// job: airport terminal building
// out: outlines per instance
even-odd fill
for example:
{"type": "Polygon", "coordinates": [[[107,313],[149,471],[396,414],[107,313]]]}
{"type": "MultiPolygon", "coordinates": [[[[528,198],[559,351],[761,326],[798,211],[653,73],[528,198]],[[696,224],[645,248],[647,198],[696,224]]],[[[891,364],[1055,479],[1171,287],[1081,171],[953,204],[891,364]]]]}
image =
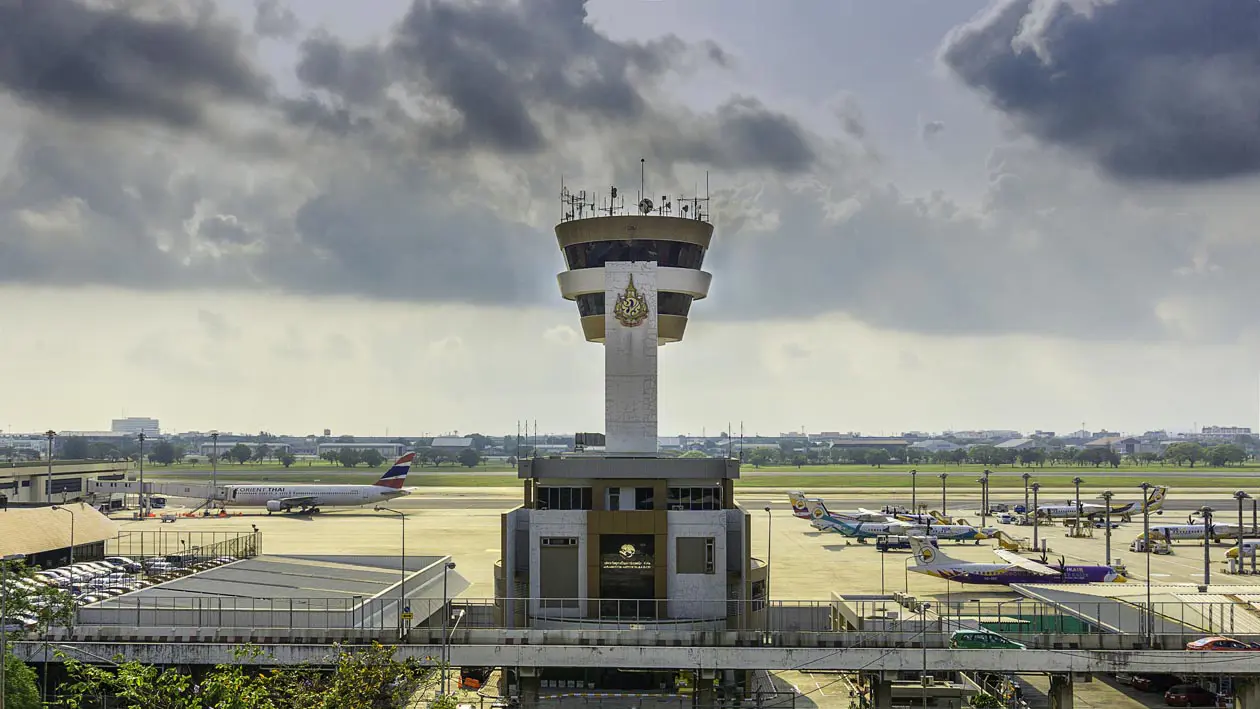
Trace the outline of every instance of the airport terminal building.
{"type": "MultiPolygon", "coordinates": [[[[659,206],[642,197],[635,214],[617,214],[615,189],[603,216],[585,204],[586,196],[562,192],[564,215],[555,232],[569,269],[558,277],[562,296],[576,302],[585,339],[605,346],[605,446],[567,454],[521,459],[517,469],[524,489],[521,506],[502,515],[502,557],[496,569],[497,611],[507,627],[556,630],[756,630],[764,621],[768,567],[751,556],[750,515],[734,503],[733,484],[741,469],[736,459],[662,457],[657,448],[657,348],[683,339],[692,301],[706,297],[711,277],[700,269],[713,234],[705,199],[680,201],[678,216],[667,198],[659,206]]],[[[594,691],[674,691],[679,672],[689,673],[696,668],[631,673],[612,668],[507,667],[505,693],[520,695],[523,705],[555,688],[579,687],[594,691]]],[[[719,685],[738,692],[743,673],[713,670],[689,676],[690,690],[703,697],[719,685]]]]}

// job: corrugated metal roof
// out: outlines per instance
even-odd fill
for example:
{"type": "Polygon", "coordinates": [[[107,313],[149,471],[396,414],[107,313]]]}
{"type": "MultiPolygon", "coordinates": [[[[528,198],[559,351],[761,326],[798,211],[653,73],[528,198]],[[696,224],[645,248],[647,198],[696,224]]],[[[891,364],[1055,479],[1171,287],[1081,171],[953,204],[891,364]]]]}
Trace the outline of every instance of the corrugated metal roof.
{"type": "MultiPolygon", "coordinates": [[[[27,555],[71,547],[71,525],[70,514],[49,507],[21,508],[11,506],[0,512],[0,555],[20,553],[27,555]]],[[[118,525],[93,507],[79,502],[59,506],[71,511],[74,516],[74,545],[81,545],[113,538],[118,535],[118,525]]]]}

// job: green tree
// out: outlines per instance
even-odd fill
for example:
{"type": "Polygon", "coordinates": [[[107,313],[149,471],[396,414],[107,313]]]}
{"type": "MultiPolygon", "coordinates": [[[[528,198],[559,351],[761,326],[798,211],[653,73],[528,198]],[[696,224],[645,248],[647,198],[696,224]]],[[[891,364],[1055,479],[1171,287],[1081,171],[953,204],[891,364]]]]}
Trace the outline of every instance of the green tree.
{"type": "Polygon", "coordinates": [[[149,454],[148,457],[149,462],[168,466],[175,461],[174,446],[168,441],[163,440],[156,443],[149,454]]]}
{"type": "Polygon", "coordinates": [[[1198,443],[1192,442],[1177,442],[1168,446],[1164,453],[1165,459],[1177,465],[1181,465],[1188,462],[1192,469],[1198,461],[1203,459],[1204,455],[1203,449],[1198,443]]]}
{"type": "Polygon", "coordinates": [[[182,444],[173,444],[173,457],[175,462],[182,462],[187,455],[187,448],[182,444]]]}
{"type": "Polygon", "coordinates": [[[337,461],[342,465],[346,467],[355,467],[361,460],[360,453],[357,449],[347,448],[342,448],[337,455],[337,461]]]}
{"type": "Polygon", "coordinates": [[[1233,464],[1239,464],[1246,460],[1247,456],[1246,452],[1242,447],[1235,444],[1224,444],[1222,445],[1212,446],[1205,451],[1205,456],[1211,466],[1216,467],[1223,467],[1233,464]]]}
{"type": "Polygon", "coordinates": [[[35,671],[29,666],[8,652],[2,659],[5,664],[5,677],[4,688],[6,709],[39,709],[42,705],[35,671]]]}
{"type": "Polygon", "coordinates": [[[481,456],[479,452],[472,448],[467,448],[459,452],[458,459],[459,463],[469,468],[475,468],[481,461],[481,456]]]}
{"type": "Polygon", "coordinates": [[[259,445],[253,454],[253,460],[261,462],[267,460],[273,456],[273,450],[271,446],[264,443],[259,445]]]}
{"type": "Polygon", "coordinates": [[[987,693],[982,692],[972,695],[968,702],[968,706],[974,709],[1002,709],[1006,706],[999,698],[987,693]]]}
{"type": "Polygon", "coordinates": [[[890,454],[886,449],[878,448],[869,451],[866,455],[866,464],[880,468],[892,458],[890,454]]]}
{"type": "Polygon", "coordinates": [[[289,468],[294,463],[296,459],[294,455],[288,451],[284,451],[278,455],[278,459],[285,468],[289,468]]]}
{"type": "Polygon", "coordinates": [[[696,458],[706,458],[710,457],[702,451],[698,450],[691,450],[693,451],[688,451],[679,456],[681,458],[695,459],[696,458]]]}
{"type": "Polygon", "coordinates": [[[61,442],[61,447],[60,455],[63,459],[78,460],[90,458],[90,448],[86,439],[79,436],[66,437],[61,442]]]}
{"type": "Polygon", "coordinates": [[[329,450],[325,450],[319,453],[320,458],[330,463],[336,463],[338,460],[338,451],[330,449],[329,450]]]}
{"type": "Polygon", "coordinates": [[[380,466],[384,460],[384,456],[376,449],[370,448],[359,451],[360,461],[366,464],[368,467],[373,468],[380,466]]]}
{"type": "Polygon", "coordinates": [[[249,446],[242,443],[236,443],[227,453],[228,458],[242,465],[247,462],[252,458],[252,452],[249,446]]]}
{"type": "Polygon", "coordinates": [[[748,458],[748,462],[756,468],[766,465],[770,462],[770,456],[768,451],[763,448],[756,448],[749,452],[748,458]]]}

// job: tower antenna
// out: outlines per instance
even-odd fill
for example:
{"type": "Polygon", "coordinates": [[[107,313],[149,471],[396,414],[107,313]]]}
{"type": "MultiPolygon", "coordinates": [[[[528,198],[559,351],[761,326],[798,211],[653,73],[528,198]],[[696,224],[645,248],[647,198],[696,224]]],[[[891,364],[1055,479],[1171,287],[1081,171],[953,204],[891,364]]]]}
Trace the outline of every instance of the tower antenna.
{"type": "Polygon", "coordinates": [[[646,196],[645,185],[645,159],[641,157],[641,179],[640,200],[646,196]]]}

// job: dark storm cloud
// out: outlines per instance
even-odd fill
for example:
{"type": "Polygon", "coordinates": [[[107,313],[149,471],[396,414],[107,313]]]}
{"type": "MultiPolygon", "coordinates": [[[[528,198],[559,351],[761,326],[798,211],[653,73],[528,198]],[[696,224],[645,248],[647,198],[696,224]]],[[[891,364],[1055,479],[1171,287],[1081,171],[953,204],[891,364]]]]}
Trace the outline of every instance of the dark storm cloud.
{"type": "Polygon", "coordinates": [[[658,153],[726,169],[762,169],[785,173],[801,172],[812,166],[817,156],[806,138],[805,131],[796,120],[768,109],[757,99],[749,97],[734,97],[716,110],[708,121],[701,122],[699,130],[684,138],[663,138],[658,144],[658,153]]]}
{"type": "Polygon", "coordinates": [[[1260,173],[1260,2],[1248,0],[1094,0],[1084,12],[1061,0],[1006,0],[982,16],[950,33],[941,50],[942,61],[966,84],[985,93],[991,102],[1037,139],[1081,152],[1112,175],[1122,178],[1192,182],[1260,173]]]}
{"type": "Polygon", "coordinates": [[[328,90],[350,102],[361,103],[373,103],[378,102],[391,81],[389,60],[376,48],[371,46],[352,48],[346,46],[334,37],[325,33],[319,33],[306,38],[299,47],[299,60],[296,72],[299,79],[309,87],[328,90]]]}
{"type": "Polygon", "coordinates": [[[0,86],[33,104],[52,108],[79,118],[136,118],[185,127],[201,123],[206,103],[222,99],[258,101],[265,95],[268,84],[243,55],[240,32],[203,15],[195,21],[172,17],[152,19],[114,9],[65,0],[1,0],[0,9],[0,86]]]}
{"type": "Polygon", "coordinates": [[[921,138],[926,141],[932,139],[945,131],[945,124],[941,121],[934,120],[923,123],[921,130],[921,138]]]}
{"type": "Polygon", "coordinates": [[[300,23],[295,14],[280,0],[255,0],[255,12],[254,30],[257,35],[268,37],[289,38],[296,34],[300,27],[300,23]]]}
{"type": "Polygon", "coordinates": [[[201,221],[198,230],[199,235],[211,241],[223,244],[245,244],[255,241],[244,225],[239,222],[234,215],[214,215],[201,221]]]}

